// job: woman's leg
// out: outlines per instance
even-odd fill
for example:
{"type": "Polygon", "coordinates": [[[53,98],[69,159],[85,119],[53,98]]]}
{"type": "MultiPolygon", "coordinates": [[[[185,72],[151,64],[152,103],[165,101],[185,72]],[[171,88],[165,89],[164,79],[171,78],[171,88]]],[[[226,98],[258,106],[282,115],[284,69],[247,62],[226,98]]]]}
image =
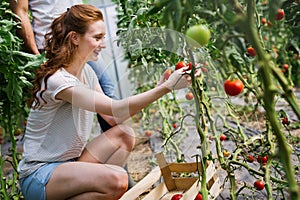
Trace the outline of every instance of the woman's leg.
{"type": "Polygon", "coordinates": [[[55,169],[49,181],[46,186],[46,192],[47,200],[74,199],[79,199],[79,198],[83,200],[87,199],[112,200],[116,200],[120,198],[126,191],[127,187],[127,175],[126,171],[122,168],[118,166],[112,165],[91,163],[85,162],[68,162],[60,165],[55,169]]]}
{"type": "Polygon", "coordinates": [[[128,177],[127,172],[122,167],[118,167],[124,165],[128,156],[134,145],[134,134],[132,129],[125,125],[117,125],[92,140],[86,147],[77,162],[70,162],[59,165],[54,171],[46,187],[47,200],[56,199],[54,200],[65,199],[103,199],[107,200],[114,199],[118,199],[127,191],[128,177]],[[111,165],[112,162],[115,165],[111,165]]]}
{"type": "Polygon", "coordinates": [[[86,147],[81,156],[78,160],[81,161],[111,164],[120,166],[124,166],[129,155],[133,148],[134,144],[134,134],[133,129],[128,126],[124,125],[116,125],[107,131],[93,139],[86,147]]]}

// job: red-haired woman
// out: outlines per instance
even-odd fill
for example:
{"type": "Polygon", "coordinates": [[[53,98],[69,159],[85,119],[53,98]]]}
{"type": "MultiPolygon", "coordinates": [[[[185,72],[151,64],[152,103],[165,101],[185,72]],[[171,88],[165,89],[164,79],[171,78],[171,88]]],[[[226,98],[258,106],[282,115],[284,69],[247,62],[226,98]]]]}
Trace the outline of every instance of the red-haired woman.
{"type": "Polygon", "coordinates": [[[162,79],[156,87],[146,92],[120,100],[114,100],[103,94],[94,71],[85,63],[89,60],[96,61],[102,48],[105,48],[104,39],[106,30],[102,14],[99,9],[90,5],[82,4],[73,6],[53,21],[50,32],[46,35],[46,56],[48,60],[37,70],[33,90],[33,104],[28,118],[25,136],[23,157],[19,165],[20,184],[25,198],[29,200],[89,199],[117,200],[124,194],[127,188],[128,176],[123,166],[134,145],[134,134],[132,129],[122,123],[129,118],[151,103],[174,89],[180,89],[189,86],[189,77],[184,74],[185,67],[176,71],[166,80],[162,79]],[[88,138],[90,134],[95,113],[99,113],[112,127],[112,128],[88,142],[88,138]]]}

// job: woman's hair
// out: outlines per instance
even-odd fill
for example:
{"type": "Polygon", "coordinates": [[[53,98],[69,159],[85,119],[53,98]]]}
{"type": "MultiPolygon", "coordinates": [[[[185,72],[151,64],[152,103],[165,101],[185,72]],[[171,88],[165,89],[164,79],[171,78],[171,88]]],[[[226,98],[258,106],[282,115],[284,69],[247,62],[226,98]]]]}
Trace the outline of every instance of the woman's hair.
{"type": "Polygon", "coordinates": [[[35,102],[33,108],[35,109],[42,106],[41,105],[40,99],[42,99],[44,103],[47,103],[43,97],[42,98],[43,93],[47,88],[47,82],[48,78],[52,75],[59,69],[63,67],[66,67],[72,62],[74,54],[78,47],[72,43],[71,38],[71,32],[75,32],[81,35],[84,35],[88,29],[89,25],[97,21],[102,20],[103,22],[103,16],[100,10],[92,5],[84,4],[79,4],[67,9],[64,13],[53,21],[51,25],[50,30],[45,36],[45,47],[47,62],[43,63],[36,71],[36,75],[33,84],[34,84],[32,92],[33,96],[31,103],[35,102]],[[41,91],[41,86],[43,80],[46,87],[41,91]],[[38,99],[38,93],[40,90],[39,97],[38,99]]]}

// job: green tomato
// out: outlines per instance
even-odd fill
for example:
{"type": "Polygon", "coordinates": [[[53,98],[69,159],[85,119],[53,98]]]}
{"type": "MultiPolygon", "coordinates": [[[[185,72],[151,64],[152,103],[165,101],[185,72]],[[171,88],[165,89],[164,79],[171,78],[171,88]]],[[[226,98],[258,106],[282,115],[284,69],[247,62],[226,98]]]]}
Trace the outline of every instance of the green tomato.
{"type": "Polygon", "coordinates": [[[211,35],[210,31],[206,25],[196,25],[189,28],[186,33],[186,36],[194,40],[199,43],[199,44],[203,46],[207,45],[210,39],[211,35]]]}

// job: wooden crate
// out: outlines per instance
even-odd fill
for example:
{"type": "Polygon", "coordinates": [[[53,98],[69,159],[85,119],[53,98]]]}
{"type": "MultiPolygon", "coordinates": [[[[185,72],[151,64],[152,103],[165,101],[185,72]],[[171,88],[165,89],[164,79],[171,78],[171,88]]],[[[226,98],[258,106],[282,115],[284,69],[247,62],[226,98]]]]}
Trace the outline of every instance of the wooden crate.
{"type": "MultiPolygon", "coordinates": [[[[154,168],[153,170],[122,196],[120,200],[170,200],[175,193],[180,193],[184,196],[180,200],[193,200],[201,187],[197,177],[181,177],[176,175],[183,173],[196,173],[197,170],[202,171],[201,163],[167,163],[162,153],[158,153],[156,156],[159,166],[154,168]]],[[[209,191],[209,199],[212,200],[216,198],[220,194],[222,190],[220,181],[216,174],[216,170],[213,162],[208,162],[206,171],[207,179],[207,187],[209,191]]]]}

